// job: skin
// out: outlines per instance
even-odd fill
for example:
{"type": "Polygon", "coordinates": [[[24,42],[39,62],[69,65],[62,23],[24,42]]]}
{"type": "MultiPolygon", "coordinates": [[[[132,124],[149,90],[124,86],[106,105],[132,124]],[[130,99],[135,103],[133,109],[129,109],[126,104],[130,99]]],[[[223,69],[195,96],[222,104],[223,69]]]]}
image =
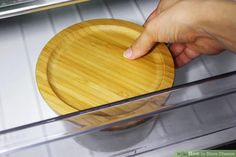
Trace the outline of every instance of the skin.
{"type": "Polygon", "coordinates": [[[146,21],[144,25],[145,30],[129,49],[124,52],[124,57],[131,59],[136,59],[143,56],[149,52],[158,42],[171,43],[170,50],[174,59],[176,67],[181,67],[202,54],[217,54],[226,49],[236,52],[236,2],[232,0],[161,0],[158,6],[151,14],[146,21]]]}

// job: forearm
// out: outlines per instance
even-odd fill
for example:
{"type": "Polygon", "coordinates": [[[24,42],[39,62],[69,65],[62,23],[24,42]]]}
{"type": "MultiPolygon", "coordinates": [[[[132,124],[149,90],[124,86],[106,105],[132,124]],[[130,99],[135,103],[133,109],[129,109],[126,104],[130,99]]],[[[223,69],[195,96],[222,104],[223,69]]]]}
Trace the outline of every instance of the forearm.
{"type": "Polygon", "coordinates": [[[224,48],[236,52],[236,1],[230,0],[209,0],[204,3],[203,4],[203,9],[202,13],[205,14],[201,17],[201,24],[203,28],[208,34],[213,36],[221,43],[224,48]]]}

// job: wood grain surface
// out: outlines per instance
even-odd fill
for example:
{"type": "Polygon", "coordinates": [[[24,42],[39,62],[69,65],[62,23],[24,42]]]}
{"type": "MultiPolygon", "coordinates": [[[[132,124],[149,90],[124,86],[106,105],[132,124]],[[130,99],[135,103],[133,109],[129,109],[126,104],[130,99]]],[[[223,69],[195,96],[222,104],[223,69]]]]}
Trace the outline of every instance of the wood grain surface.
{"type": "MultiPolygon", "coordinates": [[[[129,60],[123,57],[123,51],[127,49],[143,31],[143,27],[133,23],[121,20],[107,19],[96,19],[79,23],[67,28],[52,38],[44,48],[38,60],[36,71],[36,76],[37,82],[40,92],[47,103],[59,114],[65,114],[94,107],[113,102],[129,98],[170,87],[172,86],[174,78],[174,64],[170,53],[167,47],[163,44],[159,44],[147,55],[139,59],[133,60],[129,60]]],[[[151,109],[153,109],[139,102],[124,106],[111,109],[96,114],[100,117],[115,116],[129,114],[136,110],[141,112],[151,109]]]]}

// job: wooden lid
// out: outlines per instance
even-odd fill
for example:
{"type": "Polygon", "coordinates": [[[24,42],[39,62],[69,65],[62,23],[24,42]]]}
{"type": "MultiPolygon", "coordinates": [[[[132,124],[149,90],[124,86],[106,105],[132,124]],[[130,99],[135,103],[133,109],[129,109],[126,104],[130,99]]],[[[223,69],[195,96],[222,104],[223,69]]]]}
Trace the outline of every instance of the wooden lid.
{"type": "Polygon", "coordinates": [[[174,78],[174,66],[172,57],[167,47],[163,44],[159,44],[147,55],[139,59],[133,60],[129,60],[123,57],[123,51],[127,49],[143,31],[143,27],[133,23],[121,20],[107,19],[97,19],[79,23],[65,29],[50,40],[44,48],[38,60],[36,72],[37,83],[40,91],[46,102],[59,114],[64,114],[97,106],[136,96],[167,88],[172,86],[174,78]]]}

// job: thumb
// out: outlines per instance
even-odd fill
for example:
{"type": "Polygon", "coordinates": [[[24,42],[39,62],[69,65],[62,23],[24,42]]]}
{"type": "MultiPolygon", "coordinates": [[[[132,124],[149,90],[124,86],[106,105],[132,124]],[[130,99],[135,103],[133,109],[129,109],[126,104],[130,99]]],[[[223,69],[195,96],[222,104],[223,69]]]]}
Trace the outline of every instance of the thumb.
{"type": "Polygon", "coordinates": [[[155,41],[153,39],[152,35],[151,35],[145,31],[144,31],[131,47],[126,50],[123,55],[125,55],[123,56],[129,59],[135,59],[140,57],[148,53],[151,48],[155,45],[155,41]]]}
{"type": "Polygon", "coordinates": [[[123,54],[123,56],[129,59],[135,59],[140,57],[146,54],[153,48],[156,43],[156,36],[157,31],[153,24],[154,24],[153,22],[149,22],[146,26],[144,31],[133,44],[131,47],[126,50],[123,54]]]}

